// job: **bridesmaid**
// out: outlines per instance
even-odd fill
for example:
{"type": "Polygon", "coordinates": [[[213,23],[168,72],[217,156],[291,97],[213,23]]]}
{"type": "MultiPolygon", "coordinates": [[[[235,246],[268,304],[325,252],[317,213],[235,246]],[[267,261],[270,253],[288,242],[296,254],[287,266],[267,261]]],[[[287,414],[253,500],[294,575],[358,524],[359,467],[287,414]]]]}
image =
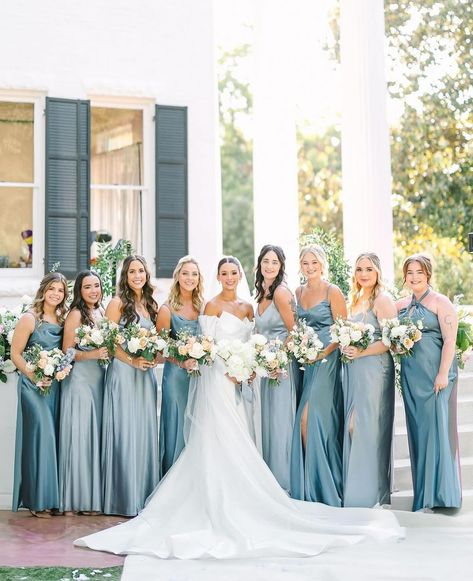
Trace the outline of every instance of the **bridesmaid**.
{"type": "Polygon", "coordinates": [[[57,381],[45,380],[35,385],[33,374],[27,368],[23,353],[26,349],[34,344],[39,344],[46,350],[62,347],[63,325],[66,312],[67,282],[64,276],[56,271],[46,275],[41,282],[30,310],[21,317],[14,331],[11,350],[13,362],[20,372],[18,383],[18,403],[13,500],[13,512],[22,507],[29,508],[32,515],[43,518],[50,518],[52,509],[59,509],[59,497],[57,461],[57,439],[59,408],[59,386],[57,381]],[[50,385],[49,395],[41,395],[41,389],[50,385]]]}
{"type": "Polygon", "coordinates": [[[409,315],[413,321],[421,320],[423,324],[422,339],[413,346],[413,356],[401,358],[401,384],[405,408],[414,492],[413,511],[428,510],[437,507],[447,507],[460,508],[462,500],[456,415],[458,370],[455,355],[455,346],[458,323],[455,310],[449,299],[431,288],[432,265],[428,256],[417,254],[406,258],[403,267],[404,281],[412,291],[412,298],[401,299],[397,305],[400,316],[409,315]]]}
{"type": "MultiPolygon", "coordinates": [[[[157,383],[153,368],[156,364],[141,357],[134,357],[118,346],[114,357],[107,370],[104,389],[102,447],[103,513],[127,516],[135,516],[144,506],[146,499],[156,486],[159,479],[159,463],[157,409],[157,383]]],[[[105,315],[123,327],[136,321],[143,327],[151,328],[156,322],[158,306],[153,297],[154,288],[150,282],[150,274],[143,256],[131,255],[125,259],[119,280],[118,295],[109,302],[105,315]]]]}
{"type": "Polygon", "coordinates": [[[297,410],[292,444],[291,463],[291,496],[296,499],[318,502],[338,507],[342,506],[342,452],[343,430],[343,398],[340,371],[340,355],[337,344],[331,341],[330,327],[338,317],[345,319],[347,315],[345,300],[339,288],[326,280],[328,266],[325,251],[319,245],[312,245],[302,248],[300,255],[300,265],[303,276],[307,282],[296,290],[297,306],[297,314],[299,318],[304,318],[315,331],[325,347],[314,364],[306,366],[303,375],[303,388],[301,400],[297,410]]]}
{"type": "MultiPolygon", "coordinates": [[[[187,403],[190,377],[187,371],[193,367],[195,361],[189,360],[184,363],[168,359],[164,365],[162,384],[162,397],[160,421],[159,446],[160,478],[162,478],[178,458],[184,446],[184,437],[183,433],[184,415],[187,403]]],[[[203,294],[203,281],[197,261],[190,256],[185,256],[179,260],[173,274],[173,283],[169,293],[167,302],[160,307],[157,320],[158,331],[165,329],[169,330],[171,337],[175,338],[179,331],[186,329],[193,335],[197,335],[199,331],[198,317],[204,305],[203,294]]]]}
{"type": "MultiPolygon", "coordinates": [[[[296,405],[296,393],[293,369],[289,365],[288,376],[280,378],[280,383],[275,387],[269,386],[269,379],[264,377],[261,381],[262,446],[264,459],[283,489],[290,492],[290,475],[291,447],[296,405]]],[[[292,294],[285,284],[285,254],[279,246],[265,245],[261,250],[257,262],[255,282],[257,307],[255,318],[257,331],[270,339],[278,338],[285,342],[295,323],[295,302],[292,294]]]]}
{"type": "Polygon", "coordinates": [[[107,358],[108,350],[104,347],[95,349],[76,347],[75,331],[82,324],[95,328],[104,314],[101,307],[102,293],[102,284],[98,274],[87,270],[79,273],[75,281],[71,306],[64,327],[63,351],[72,347],[76,348],[75,364],[71,373],[63,382],[61,388],[59,447],[59,477],[60,509],[68,516],[80,512],[87,514],[96,514],[102,511],[102,485],[100,456],[103,392],[105,369],[99,365],[98,360],[107,358]]]}
{"type": "Polygon", "coordinates": [[[375,253],[362,253],[356,260],[351,292],[350,319],[371,324],[375,329],[374,341],[362,352],[352,345],[341,350],[351,361],[343,365],[343,386],[345,415],[343,457],[343,506],[372,507],[390,502],[391,476],[391,458],[394,412],[394,367],[392,358],[387,348],[380,339],[381,335],[380,320],[396,317],[396,308],[391,298],[383,289],[380,261],[375,253]]]}

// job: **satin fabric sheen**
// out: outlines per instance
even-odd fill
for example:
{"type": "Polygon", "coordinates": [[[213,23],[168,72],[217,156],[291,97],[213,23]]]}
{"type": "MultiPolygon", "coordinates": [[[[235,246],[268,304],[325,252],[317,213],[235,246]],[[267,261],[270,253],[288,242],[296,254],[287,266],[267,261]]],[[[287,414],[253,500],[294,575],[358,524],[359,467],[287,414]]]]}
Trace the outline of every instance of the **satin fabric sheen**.
{"type": "MultiPolygon", "coordinates": [[[[343,399],[340,370],[340,353],[337,348],[323,361],[318,361],[312,365],[306,365],[303,374],[303,388],[300,402],[296,415],[292,444],[291,461],[291,496],[296,499],[320,502],[333,506],[342,506],[342,452],[343,430],[343,399]],[[302,445],[301,424],[303,413],[307,407],[307,434],[305,451],[302,445]]],[[[304,318],[315,331],[325,347],[331,343],[330,326],[334,323],[329,302],[326,298],[309,309],[305,309],[299,304],[297,308],[298,318],[304,318]]]]}
{"type": "MultiPolygon", "coordinates": [[[[59,416],[59,385],[57,381],[53,381],[48,395],[40,395],[39,388],[21,373],[18,382],[18,399],[13,499],[12,510],[15,511],[22,506],[35,511],[41,511],[59,507],[57,440],[59,416]]],[[[35,321],[35,328],[28,341],[25,350],[37,342],[46,350],[62,347],[63,326],[43,321],[35,321]]]]}

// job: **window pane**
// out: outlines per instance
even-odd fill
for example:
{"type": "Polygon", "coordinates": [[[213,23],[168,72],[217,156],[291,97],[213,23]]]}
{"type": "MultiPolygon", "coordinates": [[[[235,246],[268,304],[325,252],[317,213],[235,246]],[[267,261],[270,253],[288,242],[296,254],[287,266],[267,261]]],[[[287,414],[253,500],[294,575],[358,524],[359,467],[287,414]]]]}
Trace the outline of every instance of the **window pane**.
{"type": "Polygon", "coordinates": [[[0,181],[7,182],[19,182],[34,183],[34,142],[33,138],[34,108],[33,104],[25,103],[4,102],[0,101],[0,181]]]}
{"type": "Polygon", "coordinates": [[[99,108],[93,107],[91,115],[91,184],[142,185],[142,159],[143,125],[142,111],[138,110],[107,108],[99,108]]]}
{"type": "Polygon", "coordinates": [[[16,188],[0,187],[0,230],[1,234],[0,239],[0,268],[8,268],[31,267],[32,263],[32,250],[33,246],[32,237],[32,210],[33,190],[30,188],[16,188]]]}
{"type": "Polygon", "coordinates": [[[121,238],[131,241],[136,252],[142,253],[141,203],[141,192],[134,190],[116,190],[94,189],[91,192],[91,230],[109,234],[112,238],[112,244],[115,244],[121,238]]]}

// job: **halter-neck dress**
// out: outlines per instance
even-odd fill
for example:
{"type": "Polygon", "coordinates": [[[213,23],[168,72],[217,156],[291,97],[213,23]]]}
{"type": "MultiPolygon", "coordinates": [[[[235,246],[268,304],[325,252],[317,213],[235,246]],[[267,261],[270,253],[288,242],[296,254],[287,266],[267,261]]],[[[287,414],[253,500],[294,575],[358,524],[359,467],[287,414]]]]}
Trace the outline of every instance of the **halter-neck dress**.
{"type": "MultiPolygon", "coordinates": [[[[59,422],[59,403],[60,395],[58,381],[53,381],[48,395],[41,395],[39,388],[20,372],[18,383],[18,398],[13,499],[13,510],[23,507],[39,512],[48,509],[59,508],[58,467],[57,441],[59,422]]],[[[35,321],[35,328],[28,340],[25,350],[35,344],[39,344],[46,350],[61,347],[63,335],[63,326],[45,321],[35,321]]]]}
{"type": "MultiPolygon", "coordinates": [[[[292,444],[291,463],[291,497],[302,500],[320,502],[333,506],[342,506],[342,453],[343,431],[343,398],[340,369],[340,353],[337,348],[323,361],[318,361],[311,365],[306,365],[303,372],[302,395],[296,415],[292,444]],[[302,444],[301,423],[303,413],[307,407],[307,434],[305,451],[302,444]]],[[[330,327],[334,322],[328,297],[309,309],[304,309],[299,302],[297,309],[298,318],[304,318],[315,331],[325,347],[331,343],[330,327]]]]}
{"type": "Polygon", "coordinates": [[[399,316],[409,315],[413,321],[421,320],[423,324],[422,337],[413,347],[411,357],[401,357],[401,385],[405,409],[414,493],[413,510],[438,507],[460,507],[462,500],[457,425],[457,383],[458,375],[456,358],[449,369],[448,386],[436,395],[433,389],[435,379],[440,367],[443,339],[437,315],[427,308],[422,302],[428,291],[418,300],[414,298],[408,307],[400,311],[399,316]]]}
{"type": "MultiPolygon", "coordinates": [[[[278,385],[270,387],[268,378],[262,378],[260,383],[261,397],[261,418],[262,440],[262,451],[264,459],[282,488],[289,492],[290,488],[290,474],[291,448],[295,414],[296,400],[296,393],[293,369],[289,364],[287,377],[282,377],[278,385]]],[[[256,309],[255,320],[257,331],[270,340],[278,338],[284,342],[289,333],[273,300],[262,314],[256,309]]]]}
{"type": "MultiPolygon", "coordinates": [[[[156,486],[159,480],[159,464],[157,402],[157,383],[154,369],[140,370],[114,357],[108,367],[105,380],[103,410],[102,452],[103,512],[107,514],[115,514],[127,516],[134,516],[144,507],[146,499],[156,486]]],[[[140,316],[139,324],[143,327],[149,328],[154,324],[144,316],[140,316]]],[[[122,319],[120,326],[125,326],[122,319]]]]}
{"type": "MultiPolygon", "coordinates": [[[[381,354],[361,357],[342,365],[342,379],[345,415],[343,453],[343,500],[344,506],[372,507],[379,504],[390,503],[392,443],[394,415],[394,366],[391,353],[385,352],[381,354]]],[[[371,309],[364,313],[359,313],[349,319],[371,324],[375,327],[374,342],[380,340],[381,330],[377,318],[371,309]]]]}
{"type": "MultiPolygon", "coordinates": [[[[159,444],[160,464],[160,479],[164,476],[177,459],[185,445],[183,428],[185,411],[187,405],[190,376],[186,370],[167,360],[164,364],[162,383],[162,397],[160,419],[159,444]]],[[[199,325],[198,320],[189,320],[175,313],[171,313],[171,321],[170,336],[174,339],[181,330],[186,329],[193,335],[199,334],[199,325]]]]}

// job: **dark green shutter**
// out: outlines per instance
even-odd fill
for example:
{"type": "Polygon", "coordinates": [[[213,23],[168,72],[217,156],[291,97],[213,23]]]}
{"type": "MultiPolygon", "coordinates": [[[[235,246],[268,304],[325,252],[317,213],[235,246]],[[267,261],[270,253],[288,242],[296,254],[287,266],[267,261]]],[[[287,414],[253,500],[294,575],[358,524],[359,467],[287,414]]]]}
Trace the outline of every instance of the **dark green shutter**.
{"type": "Polygon", "coordinates": [[[50,270],[54,263],[60,262],[59,271],[72,280],[80,270],[89,268],[90,255],[89,216],[90,192],[90,107],[89,101],[47,98],[46,105],[46,271],[50,270]]]}
{"type": "Polygon", "coordinates": [[[187,172],[187,108],[156,105],[156,258],[157,266],[156,273],[158,277],[168,278],[172,276],[173,271],[179,259],[188,253],[188,195],[187,172]]]}

